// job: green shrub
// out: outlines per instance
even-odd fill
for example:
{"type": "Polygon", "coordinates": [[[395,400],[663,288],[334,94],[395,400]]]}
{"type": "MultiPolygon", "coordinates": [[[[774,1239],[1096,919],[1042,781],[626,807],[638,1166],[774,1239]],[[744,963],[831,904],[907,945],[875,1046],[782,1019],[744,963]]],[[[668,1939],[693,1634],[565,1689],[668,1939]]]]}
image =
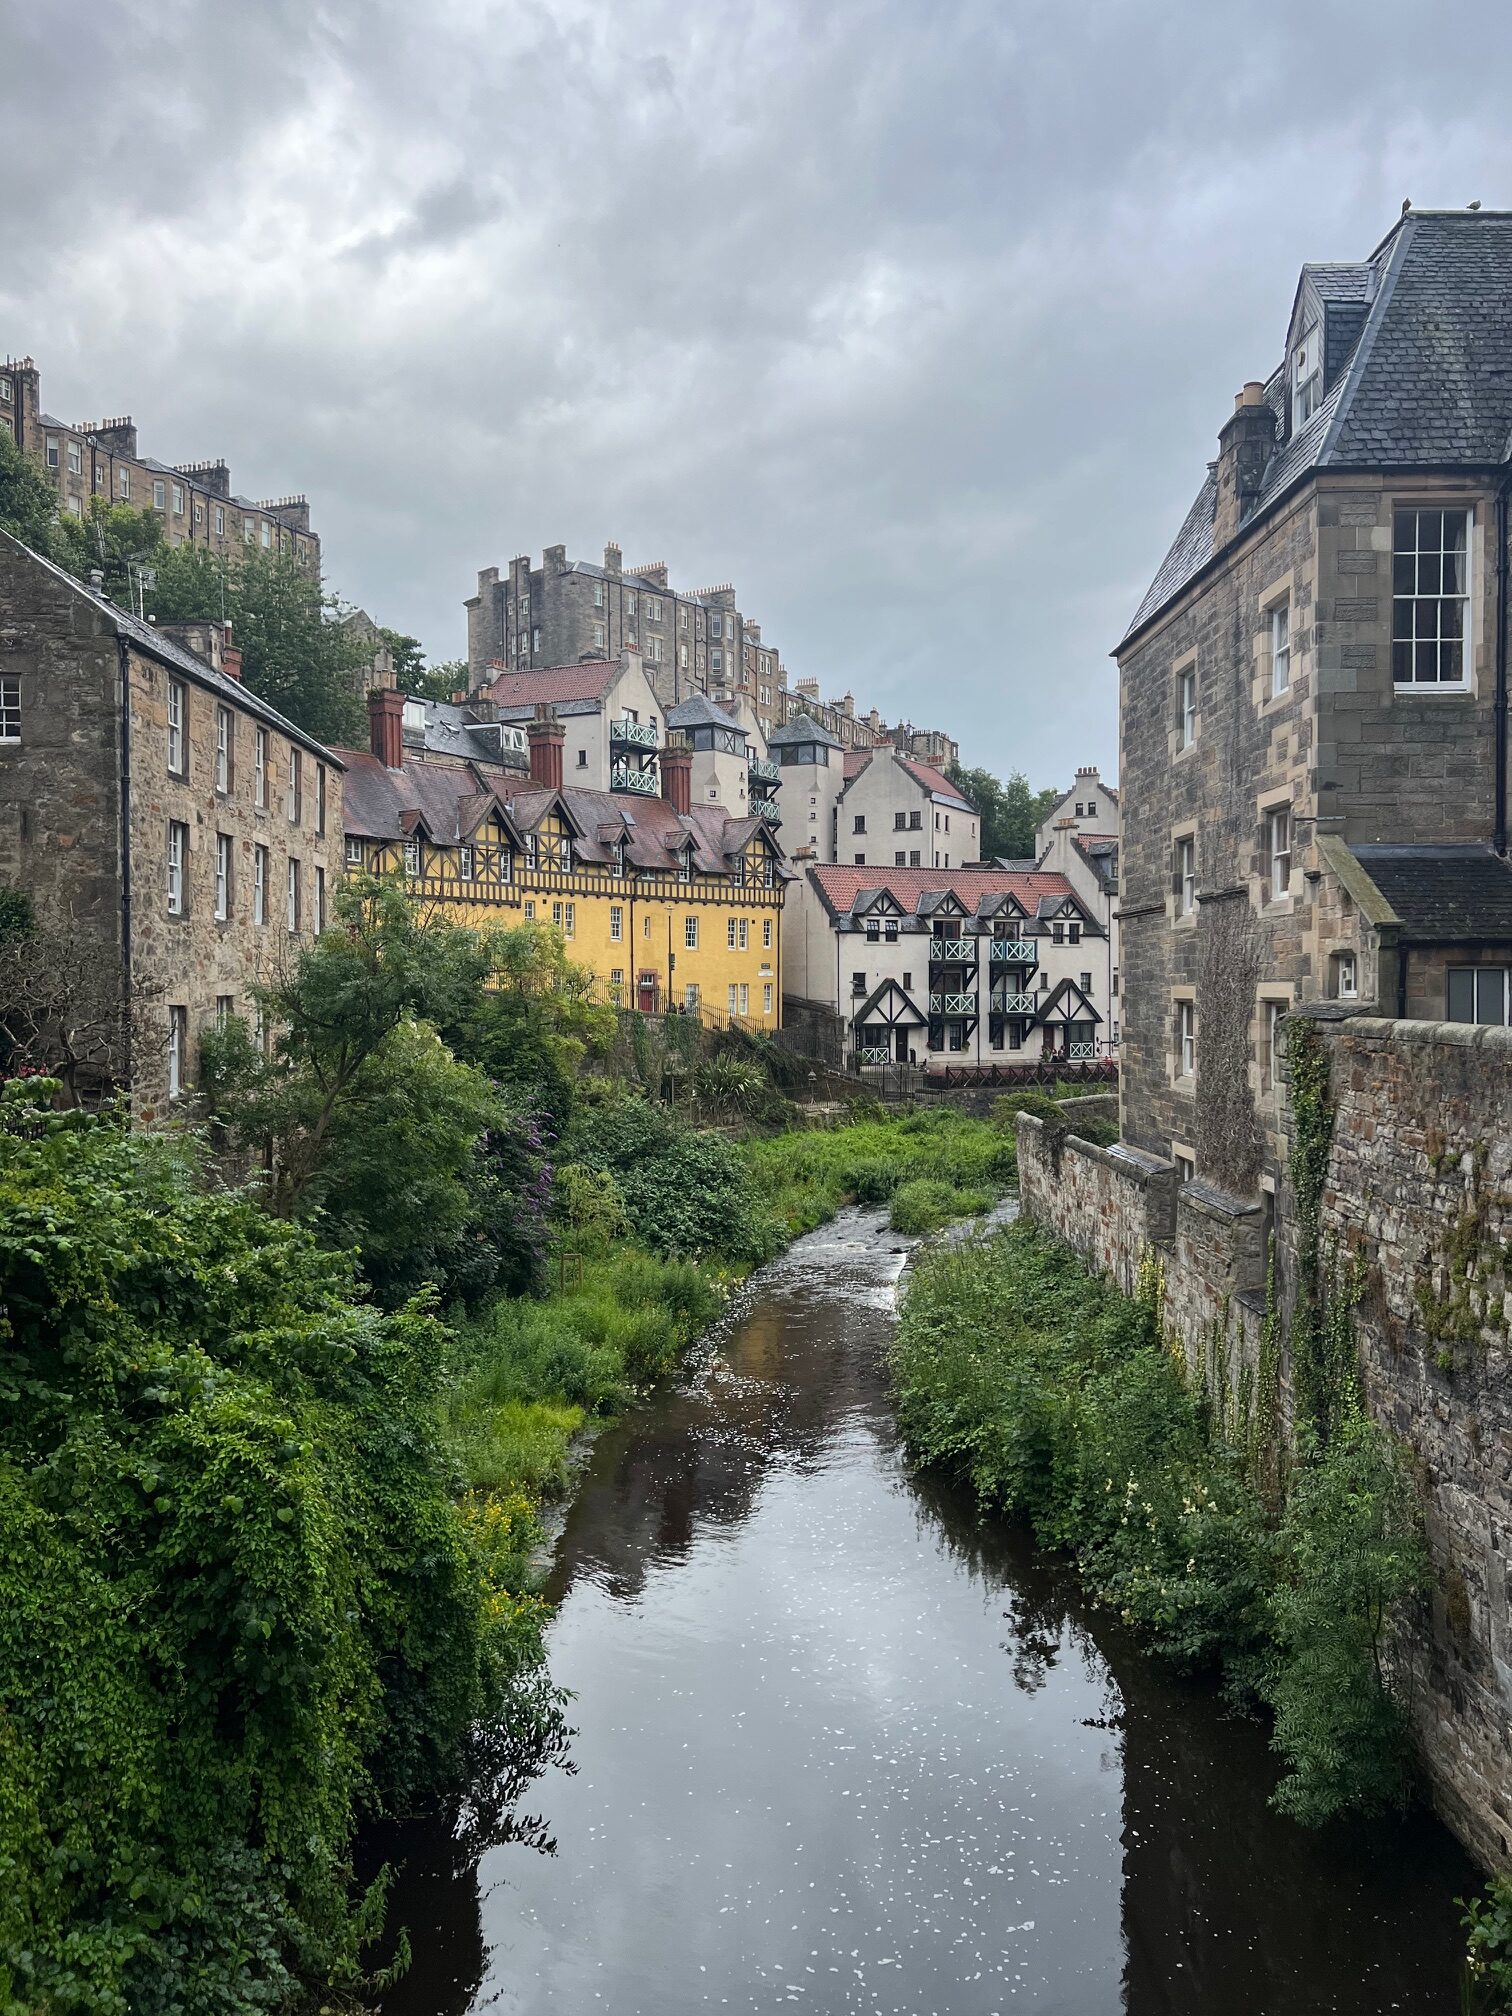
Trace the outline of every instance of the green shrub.
{"type": "Polygon", "coordinates": [[[513,1678],[540,1656],[537,1610],[494,1585],[450,1492],[451,1472],[436,1434],[436,1399],[447,1344],[439,1323],[415,1307],[390,1317],[353,1299],[352,1264],[240,1196],[204,1195],[173,1148],[84,1115],[47,1113],[48,1080],[0,1094],[0,1700],[0,2008],[202,2015],[270,2008],[302,1977],[352,1983],[377,1908],[352,1908],[345,1881],[355,1821],[376,1797],[402,1802],[457,1761],[471,1725],[500,1706],[513,1678]]]}
{"type": "Polygon", "coordinates": [[[1304,1441],[1279,1530],[1247,1474],[1242,1454],[1226,1445],[1161,1334],[1155,1308],[1089,1276],[1067,1251],[1020,1223],[991,1240],[927,1256],[916,1270],[893,1347],[892,1369],[902,1432],[919,1456],[963,1473],[983,1499],[1030,1522],[1042,1542],[1073,1551],[1087,1586],[1176,1667],[1221,1672],[1233,1694],[1259,1693],[1275,1712],[1274,1746],[1290,1770],[1275,1796],[1279,1808],[1314,1825],[1340,1811],[1373,1811],[1402,1799],[1408,1778],[1406,1734],[1385,1652],[1393,1619],[1423,1580],[1422,1544],[1409,1483],[1386,1438],[1356,1411],[1324,1451],[1304,1441]]]}
{"type": "Polygon", "coordinates": [[[899,1187],[892,1196],[890,1223],[892,1230],[909,1235],[928,1234],[959,1218],[973,1215],[988,1209],[992,1200],[988,1192],[964,1190],[935,1178],[916,1178],[899,1187]]]}

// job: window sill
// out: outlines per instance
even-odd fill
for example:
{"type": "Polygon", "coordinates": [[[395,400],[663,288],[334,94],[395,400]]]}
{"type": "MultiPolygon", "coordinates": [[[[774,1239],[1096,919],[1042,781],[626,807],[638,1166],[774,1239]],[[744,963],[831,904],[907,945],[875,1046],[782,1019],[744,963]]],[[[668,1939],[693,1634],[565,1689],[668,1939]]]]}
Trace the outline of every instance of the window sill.
{"type": "Polygon", "coordinates": [[[1445,698],[1475,698],[1474,690],[1468,683],[1454,684],[1444,683],[1414,682],[1405,683],[1393,682],[1392,689],[1394,695],[1399,697],[1432,699],[1445,698]]]}

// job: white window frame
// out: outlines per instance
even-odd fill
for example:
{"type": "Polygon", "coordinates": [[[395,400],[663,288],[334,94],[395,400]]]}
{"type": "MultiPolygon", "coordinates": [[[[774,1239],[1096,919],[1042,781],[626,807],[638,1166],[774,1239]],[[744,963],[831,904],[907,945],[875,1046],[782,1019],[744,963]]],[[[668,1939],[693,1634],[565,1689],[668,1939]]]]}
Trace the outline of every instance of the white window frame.
{"type": "Polygon", "coordinates": [[[1189,999],[1176,1002],[1177,1042],[1177,1077],[1183,1079],[1195,1077],[1196,1016],[1195,1003],[1189,999]]]}
{"type": "Polygon", "coordinates": [[[736,949],[737,933],[737,920],[732,916],[727,919],[727,949],[736,949]]]}
{"type": "Polygon", "coordinates": [[[1293,832],[1292,827],[1292,807],[1290,802],[1266,808],[1265,815],[1266,866],[1267,872],[1267,900],[1273,903],[1290,894],[1293,832]]]}
{"type": "Polygon", "coordinates": [[[302,752],[292,747],[289,753],[286,808],[288,824],[298,827],[302,820],[302,752]]]}
{"type": "Polygon", "coordinates": [[[223,794],[229,793],[231,780],[231,740],[233,732],[233,716],[231,710],[223,704],[217,703],[215,774],[215,789],[223,794]]]}
{"type": "Polygon", "coordinates": [[[1392,513],[1392,663],[1393,691],[1406,695],[1462,694],[1471,690],[1474,511],[1466,505],[1434,506],[1397,502],[1392,513]],[[1414,541],[1420,542],[1423,517],[1460,518],[1464,520],[1463,579],[1461,592],[1447,595],[1442,590],[1442,558],[1446,551],[1440,526],[1440,545],[1427,554],[1419,542],[1407,551],[1398,546],[1398,522],[1409,515],[1414,519],[1414,541]],[[1416,676],[1416,643],[1437,643],[1437,662],[1442,665],[1444,641],[1439,631],[1444,607],[1459,605],[1459,632],[1460,676],[1456,679],[1419,680],[1416,676]],[[1435,637],[1417,637],[1420,610],[1436,607],[1435,637]],[[1402,562],[1410,557],[1414,564],[1414,586],[1406,594],[1398,590],[1402,562]],[[1438,560],[1439,586],[1422,588],[1424,559],[1438,560]],[[1398,677],[1397,652],[1405,643],[1414,677],[1398,677]],[[1406,639],[1397,636],[1404,604],[1412,610],[1412,636],[1406,639]]]}
{"type": "Polygon", "coordinates": [[[699,919],[696,914],[690,913],[685,916],[684,950],[699,950],[699,919]]]}
{"type": "Polygon", "coordinates": [[[1463,1022],[1470,1020],[1476,1026],[1506,1026],[1512,1018],[1512,969],[1502,966],[1477,966],[1449,967],[1446,975],[1445,1014],[1447,1020],[1463,1022]],[[1451,1003],[1454,981],[1468,975],[1471,994],[1472,1018],[1453,1014],[1451,1003]],[[1499,990],[1501,1012],[1499,1017],[1482,1016],[1482,995],[1494,996],[1499,990]]]}
{"type": "Polygon", "coordinates": [[[2,674],[0,678],[0,744],[20,744],[22,737],[20,687],[20,674],[2,674]]]}
{"type": "Polygon", "coordinates": [[[1342,949],[1334,954],[1335,998],[1342,1000],[1355,1000],[1359,998],[1357,953],[1351,949],[1342,949]]]}
{"type": "Polygon", "coordinates": [[[69,474],[82,475],[82,444],[74,440],[70,440],[67,444],[67,463],[69,474]]]}
{"type": "Polygon", "coordinates": [[[1192,747],[1195,743],[1197,732],[1197,673],[1195,663],[1183,668],[1177,675],[1178,723],[1178,748],[1182,750],[1192,747]]]}
{"type": "Polygon", "coordinates": [[[1178,915],[1182,917],[1195,916],[1196,898],[1196,850],[1195,835],[1184,835],[1177,839],[1177,866],[1179,882],[1178,915]]]}
{"type": "Polygon", "coordinates": [[[255,729],[254,754],[254,804],[257,809],[267,810],[268,730],[260,726],[255,729]]]}
{"type": "Polygon", "coordinates": [[[404,872],[407,877],[415,879],[420,877],[422,870],[421,843],[418,838],[407,838],[403,843],[403,856],[404,872]]]}
{"type": "Polygon", "coordinates": [[[229,921],[231,898],[232,858],[232,836],[217,832],[216,840],[214,919],[219,922],[229,921]]]}
{"type": "Polygon", "coordinates": [[[763,986],[763,1016],[770,1015],[773,1011],[774,988],[772,982],[765,982],[763,986]]]}
{"type": "Polygon", "coordinates": [[[165,480],[156,477],[153,481],[153,508],[163,512],[166,508],[167,491],[165,480]]]}
{"type": "Polygon", "coordinates": [[[475,878],[475,862],[474,847],[465,844],[458,847],[458,869],[459,879],[465,882],[472,882],[475,878]]]}
{"type": "Polygon", "coordinates": [[[609,938],[612,943],[623,943],[623,921],[624,915],[623,906],[619,904],[611,904],[609,911],[609,938]]]}
{"type": "Polygon", "coordinates": [[[773,919],[769,916],[763,919],[763,949],[771,949],[773,942],[773,919]]]}
{"type": "Polygon", "coordinates": [[[359,837],[354,835],[347,835],[345,839],[344,853],[345,863],[348,869],[362,870],[365,866],[366,856],[365,842],[359,837]]]}
{"type": "Polygon", "coordinates": [[[186,891],[189,834],[186,822],[170,820],[167,825],[166,868],[166,905],[169,916],[183,917],[187,912],[186,891]]]}
{"type": "Polygon", "coordinates": [[[1289,690],[1292,647],[1290,618],[1291,614],[1290,598],[1286,597],[1274,604],[1269,611],[1270,623],[1270,697],[1275,700],[1289,690]]]}
{"type": "Polygon", "coordinates": [[[188,1023],[187,1006],[176,1004],[169,1007],[169,1029],[167,1062],[168,1096],[172,1101],[181,1098],[184,1087],[188,1023]]]}
{"type": "Polygon", "coordinates": [[[1322,373],[1321,323],[1314,323],[1304,332],[1292,351],[1291,364],[1292,416],[1293,432],[1300,430],[1318,409],[1323,397],[1322,373]]]}
{"type": "Polygon", "coordinates": [[[183,487],[180,483],[174,482],[171,488],[172,512],[177,516],[183,516],[185,505],[185,495],[183,487]]]}
{"type": "Polygon", "coordinates": [[[326,880],[324,866],[317,863],[314,872],[314,924],[316,935],[322,934],[326,926],[326,880]]]}
{"type": "Polygon", "coordinates": [[[223,506],[217,504],[214,508],[214,529],[217,537],[224,537],[226,529],[226,514],[223,506]]]}
{"type": "Polygon", "coordinates": [[[183,681],[170,677],[167,690],[167,767],[170,775],[181,778],[187,776],[187,719],[188,703],[187,686],[183,681]]]}
{"type": "Polygon", "coordinates": [[[287,870],[286,913],[287,929],[290,935],[297,935],[301,925],[301,864],[297,857],[289,856],[287,870]]]}
{"type": "Polygon", "coordinates": [[[266,846],[259,844],[254,847],[253,912],[252,921],[255,926],[265,926],[267,919],[267,889],[269,852],[266,846]]]}
{"type": "Polygon", "coordinates": [[[129,502],[131,495],[131,475],[129,469],[122,468],[117,471],[117,485],[119,501],[129,502]]]}

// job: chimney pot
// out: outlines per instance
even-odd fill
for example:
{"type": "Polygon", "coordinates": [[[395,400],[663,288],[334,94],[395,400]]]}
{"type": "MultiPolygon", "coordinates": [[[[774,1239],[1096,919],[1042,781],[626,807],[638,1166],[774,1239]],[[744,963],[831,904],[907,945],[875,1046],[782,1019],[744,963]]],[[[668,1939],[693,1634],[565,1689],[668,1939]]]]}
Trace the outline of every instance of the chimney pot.
{"type": "Polygon", "coordinates": [[[688,815],[691,809],[691,782],[692,750],[685,743],[669,741],[660,756],[661,795],[679,814],[688,815]]]}
{"type": "Polygon", "coordinates": [[[563,784],[563,757],[565,730],[547,704],[537,703],[535,717],[527,726],[531,781],[539,787],[559,792],[563,784]]]}
{"type": "Polygon", "coordinates": [[[404,696],[395,689],[374,689],[369,692],[370,742],[371,752],[388,770],[400,770],[403,764],[403,718],[404,696]]]}

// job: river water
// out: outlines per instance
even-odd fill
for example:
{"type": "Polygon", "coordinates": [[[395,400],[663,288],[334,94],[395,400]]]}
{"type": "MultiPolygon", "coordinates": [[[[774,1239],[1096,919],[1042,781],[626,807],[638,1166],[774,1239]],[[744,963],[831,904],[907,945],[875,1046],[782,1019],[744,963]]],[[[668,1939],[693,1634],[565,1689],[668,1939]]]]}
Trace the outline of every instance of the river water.
{"type": "Polygon", "coordinates": [[[552,1675],[571,1692],[572,1751],[530,1785],[516,1836],[476,1850],[452,1813],[407,1828],[384,1848],[400,1861],[389,1921],[409,1925],[415,1964],[383,2003],[384,2015],[673,2016],[786,2008],[893,2016],[1280,2016],[1303,2012],[1454,2011],[1459,1940],[1455,1902],[1477,1879],[1446,1833],[1426,1818],[1318,1839],[1266,1810],[1274,1774],[1260,1727],[1225,1716],[1209,1690],[1172,1683],[1081,1601],[1069,1572],[906,1461],[893,1428],[882,1363],[905,1253],[875,1214],[850,1211],[761,1272],[743,1314],[666,1389],[598,1440],[556,1550],[549,1592],[560,1607],[549,1634],[552,1675]]]}

